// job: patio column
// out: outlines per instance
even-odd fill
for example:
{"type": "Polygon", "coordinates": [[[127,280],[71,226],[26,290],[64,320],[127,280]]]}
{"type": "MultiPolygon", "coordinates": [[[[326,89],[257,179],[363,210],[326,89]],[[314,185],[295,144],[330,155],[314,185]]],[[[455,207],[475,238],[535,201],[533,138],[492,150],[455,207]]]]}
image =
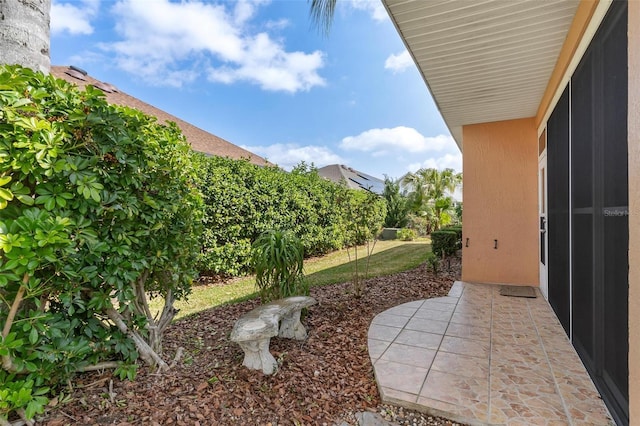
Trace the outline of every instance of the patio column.
{"type": "Polygon", "coordinates": [[[464,185],[462,280],[470,282],[499,283],[538,286],[538,236],[537,201],[538,138],[533,118],[495,122],[463,126],[463,165],[464,185]]]}

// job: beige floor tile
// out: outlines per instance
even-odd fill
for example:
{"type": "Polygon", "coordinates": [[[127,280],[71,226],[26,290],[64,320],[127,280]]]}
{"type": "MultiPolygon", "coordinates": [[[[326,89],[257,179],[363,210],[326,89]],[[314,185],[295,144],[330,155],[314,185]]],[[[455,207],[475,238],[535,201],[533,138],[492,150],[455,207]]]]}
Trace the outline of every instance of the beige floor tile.
{"type": "Polygon", "coordinates": [[[454,313],[451,318],[451,322],[461,324],[481,326],[490,322],[491,314],[483,314],[479,313],[475,314],[467,314],[455,312],[454,313]]]}
{"type": "Polygon", "coordinates": [[[403,329],[396,327],[391,327],[378,324],[371,324],[368,334],[368,338],[371,339],[386,341],[390,342],[394,340],[401,331],[403,329]]]}
{"type": "Polygon", "coordinates": [[[612,420],[606,406],[601,402],[600,397],[593,383],[585,377],[586,371],[583,375],[572,375],[556,376],[557,384],[560,393],[567,406],[569,413],[574,424],[582,423],[580,424],[605,425],[612,424],[612,420]]]}
{"type": "Polygon", "coordinates": [[[390,361],[428,369],[431,365],[435,356],[435,350],[413,346],[410,346],[396,343],[392,343],[380,357],[380,360],[390,361]]]}
{"type": "Polygon", "coordinates": [[[439,351],[436,355],[431,368],[432,370],[459,375],[462,376],[488,380],[489,378],[489,359],[476,357],[470,357],[462,355],[439,351]]]}
{"type": "MultiPolygon", "coordinates": [[[[422,300],[418,300],[405,303],[401,305],[399,305],[400,307],[415,308],[417,309],[418,308],[424,304],[427,300],[423,299],[422,300]]],[[[432,299],[427,299],[430,300],[432,299]]]]}
{"type": "Polygon", "coordinates": [[[478,340],[486,342],[490,341],[491,332],[490,328],[474,325],[450,323],[446,331],[445,335],[451,336],[470,339],[474,340],[478,340]]]}
{"type": "Polygon", "coordinates": [[[426,368],[415,367],[407,365],[379,359],[374,365],[375,376],[379,386],[410,394],[419,394],[428,371],[426,368]]]}
{"type": "Polygon", "coordinates": [[[541,345],[540,339],[536,333],[532,331],[521,331],[499,332],[494,329],[493,336],[492,334],[491,340],[493,344],[512,345],[532,345],[536,346],[541,345]]]}
{"type": "Polygon", "coordinates": [[[444,297],[440,297],[431,299],[428,300],[433,300],[434,302],[441,303],[454,304],[454,305],[458,303],[459,298],[455,297],[445,296],[444,297]]]}
{"type": "Polygon", "coordinates": [[[548,364],[546,355],[541,345],[533,346],[516,346],[494,343],[491,348],[491,352],[492,360],[496,359],[509,361],[513,363],[532,364],[548,364]]]}
{"type": "Polygon", "coordinates": [[[420,392],[420,397],[428,398],[466,407],[478,406],[476,404],[482,404],[487,408],[489,401],[489,393],[486,379],[480,379],[471,377],[467,377],[431,370],[428,374],[422,390],[420,392]]]}
{"type": "Polygon", "coordinates": [[[385,312],[380,314],[373,318],[372,324],[378,324],[393,327],[404,327],[411,317],[389,314],[385,312]]]}
{"type": "Polygon", "coordinates": [[[381,387],[380,390],[381,397],[384,402],[391,402],[403,404],[401,403],[405,402],[411,404],[413,404],[417,402],[418,395],[406,392],[404,392],[394,389],[385,387],[381,387]]]}
{"type": "Polygon", "coordinates": [[[441,311],[432,309],[428,306],[424,306],[415,312],[414,318],[420,318],[433,320],[444,321],[449,321],[453,313],[449,311],[441,311]]]}
{"type": "Polygon", "coordinates": [[[388,314],[402,316],[411,317],[414,315],[418,308],[414,307],[407,307],[403,305],[399,306],[397,306],[386,311],[383,313],[388,314]]]}
{"type": "Polygon", "coordinates": [[[449,336],[444,336],[444,337],[439,350],[462,355],[480,357],[488,359],[490,351],[490,345],[487,343],[482,341],[449,336]]]}
{"type": "Polygon", "coordinates": [[[429,398],[423,396],[419,396],[417,402],[419,405],[430,408],[429,411],[436,415],[445,417],[464,423],[474,421],[487,422],[488,418],[486,403],[477,402],[468,406],[457,405],[429,398]]]}
{"type": "Polygon", "coordinates": [[[464,283],[460,281],[459,281],[454,282],[454,283],[450,289],[448,296],[455,297],[459,297],[462,295],[464,288],[464,283]]]}
{"type": "Polygon", "coordinates": [[[534,325],[530,322],[518,320],[503,320],[499,318],[493,318],[492,324],[492,328],[494,335],[509,334],[517,333],[524,334],[532,336],[539,337],[538,331],[534,325]]]}
{"type": "Polygon", "coordinates": [[[414,317],[409,321],[405,327],[405,329],[427,332],[431,333],[444,334],[448,325],[448,321],[440,321],[414,317]]]}
{"type": "Polygon", "coordinates": [[[390,345],[390,342],[380,341],[381,340],[376,340],[369,338],[368,341],[368,349],[369,355],[372,361],[374,361],[378,359],[390,345]]]}
{"type": "Polygon", "coordinates": [[[404,329],[397,337],[394,342],[424,348],[437,350],[441,343],[443,337],[441,334],[429,333],[413,330],[408,330],[404,329]]]}
{"type": "Polygon", "coordinates": [[[527,425],[545,425],[556,424],[569,425],[562,403],[559,398],[546,395],[538,395],[532,396],[524,395],[514,392],[510,393],[501,395],[502,397],[491,395],[491,414],[489,420],[492,423],[504,423],[510,425],[520,424],[527,425]]]}
{"type": "Polygon", "coordinates": [[[535,299],[504,297],[499,294],[500,286],[469,284],[460,282],[453,287],[449,297],[410,302],[388,310],[370,325],[369,348],[382,400],[437,413],[456,421],[512,425],[578,426],[587,425],[613,425],[611,418],[581,362],[549,305],[541,296],[535,299]],[[406,324],[400,325],[404,320],[390,319],[389,315],[406,318],[406,324]]]}
{"type": "Polygon", "coordinates": [[[428,299],[420,308],[420,310],[429,309],[429,310],[449,312],[453,312],[456,306],[455,304],[438,302],[437,299],[428,299]]]}
{"type": "Polygon", "coordinates": [[[491,299],[485,296],[464,296],[460,298],[456,308],[469,308],[479,310],[492,310],[492,303],[491,299]]]}
{"type": "Polygon", "coordinates": [[[506,361],[499,361],[491,360],[491,398],[498,397],[503,397],[510,398],[510,394],[520,395],[527,398],[534,397],[538,395],[553,396],[559,399],[559,394],[557,393],[553,375],[546,365],[517,364],[506,361]]]}

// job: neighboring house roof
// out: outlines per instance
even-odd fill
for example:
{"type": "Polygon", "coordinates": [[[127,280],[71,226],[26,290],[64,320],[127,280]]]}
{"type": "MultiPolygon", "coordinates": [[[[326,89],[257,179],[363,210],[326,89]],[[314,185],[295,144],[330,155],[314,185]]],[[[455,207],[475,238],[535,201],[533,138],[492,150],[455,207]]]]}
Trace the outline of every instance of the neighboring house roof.
{"type": "Polygon", "coordinates": [[[236,159],[247,159],[252,163],[263,166],[272,164],[263,158],[193,125],[170,114],[121,91],[109,84],[96,79],[74,67],[60,66],[51,66],[51,74],[83,88],[87,85],[92,85],[105,93],[107,101],[112,104],[131,107],[157,118],[160,123],[171,121],[177,124],[194,150],[205,154],[236,159]]]}
{"type": "Polygon", "coordinates": [[[383,0],[392,20],[420,71],[442,115],[458,145],[462,150],[462,125],[535,117],[576,11],[581,2],[562,0],[535,1],[527,0],[465,2],[410,0],[383,0]]]}
{"type": "Polygon", "coordinates": [[[337,183],[344,181],[349,188],[354,189],[363,189],[379,195],[383,194],[384,186],[384,180],[377,178],[344,165],[333,164],[317,169],[319,175],[327,179],[337,183]]]}

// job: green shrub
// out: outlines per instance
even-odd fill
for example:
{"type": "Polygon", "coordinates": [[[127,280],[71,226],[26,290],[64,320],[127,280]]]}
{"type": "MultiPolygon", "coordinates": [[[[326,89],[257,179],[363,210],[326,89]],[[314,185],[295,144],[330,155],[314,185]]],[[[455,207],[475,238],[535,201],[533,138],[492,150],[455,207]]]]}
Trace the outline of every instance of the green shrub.
{"type": "Polygon", "coordinates": [[[426,259],[427,269],[433,271],[434,275],[438,275],[440,263],[440,260],[438,256],[432,252],[428,254],[426,259]]]}
{"type": "Polygon", "coordinates": [[[410,214],[408,217],[407,227],[411,229],[415,230],[418,235],[423,237],[429,235],[431,231],[431,225],[428,218],[414,214],[410,214]]]}
{"type": "MultiPolygon", "coordinates": [[[[362,237],[348,230],[352,223],[348,218],[350,209],[363,201],[363,192],[349,189],[320,177],[315,170],[302,164],[289,173],[275,167],[260,167],[243,160],[234,160],[223,158],[202,156],[200,160],[201,189],[206,207],[204,222],[203,245],[197,266],[201,273],[235,276],[248,273],[251,269],[248,248],[262,232],[272,229],[290,229],[302,242],[306,256],[316,256],[363,241],[362,237]]],[[[376,197],[373,209],[367,213],[367,218],[381,224],[383,217],[384,201],[376,197]]]]}
{"type": "Polygon", "coordinates": [[[414,230],[407,228],[402,228],[397,231],[397,238],[401,240],[402,241],[410,241],[414,240],[417,236],[416,232],[414,230]]]}
{"type": "Polygon", "coordinates": [[[74,372],[103,361],[120,361],[119,372],[133,379],[137,358],[165,369],[161,354],[162,332],[174,316],[173,300],[186,297],[196,270],[192,269],[200,247],[201,198],[195,187],[196,176],[189,147],[175,125],[160,126],[152,118],[132,109],[108,105],[101,91],[90,86],[83,92],[67,82],[25,68],[0,66],[0,285],[0,355],[3,367],[0,371],[0,423],[4,423],[13,411],[24,410],[28,418],[42,411],[49,390],[66,383],[74,372]],[[167,301],[161,316],[155,320],[147,310],[147,295],[163,295],[167,301]]]}
{"type": "Polygon", "coordinates": [[[443,231],[452,231],[456,233],[456,248],[461,250],[462,246],[462,225],[450,225],[448,226],[440,229],[443,231]]]}
{"type": "Polygon", "coordinates": [[[458,243],[457,233],[455,231],[445,230],[439,230],[431,233],[432,251],[435,255],[440,257],[453,255],[457,251],[458,243]]]}
{"type": "Polygon", "coordinates": [[[298,295],[309,295],[309,289],[304,280],[303,271],[304,248],[299,238],[289,231],[280,231],[270,230],[259,236],[253,244],[251,250],[251,261],[256,274],[256,284],[263,302],[280,299],[286,297],[298,295]]]}

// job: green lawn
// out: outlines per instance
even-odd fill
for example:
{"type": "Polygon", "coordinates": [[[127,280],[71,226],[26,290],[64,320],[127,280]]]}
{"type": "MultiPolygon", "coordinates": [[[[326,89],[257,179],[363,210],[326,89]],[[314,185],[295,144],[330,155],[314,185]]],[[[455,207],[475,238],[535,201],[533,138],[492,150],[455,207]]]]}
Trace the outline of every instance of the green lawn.
{"type": "MultiPolygon", "coordinates": [[[[430,239],[419,239],[415,241],[407,242],[395,240],[377,242],[369,264],[369,277],[388,275],[413,268],[425,261],[427,254],[430,250],[430,239]]],[[[232,280],[229,284],[194,286],[193,291],[187,301],[178,301],[175,305],[180,311],[176,318],[178,318],[220,305],[249,299],[256,296],[255,281],[253,275],[232,280]]],[[[311,287],[349,281],[352,275],[354,260],[353,261],[354,250],[351,248],[351,263],[346,250],[336,251],[325,256],[305,260],[305,275],[311,287]]],[[[366,251],[365,247],[359,247],[358,252],[359,271],[363,272],[366,260],[366,251]]],[[[150,302],[152,310],[157,312],[161,307],[162,300],[155,299],[150,302]]]]}

